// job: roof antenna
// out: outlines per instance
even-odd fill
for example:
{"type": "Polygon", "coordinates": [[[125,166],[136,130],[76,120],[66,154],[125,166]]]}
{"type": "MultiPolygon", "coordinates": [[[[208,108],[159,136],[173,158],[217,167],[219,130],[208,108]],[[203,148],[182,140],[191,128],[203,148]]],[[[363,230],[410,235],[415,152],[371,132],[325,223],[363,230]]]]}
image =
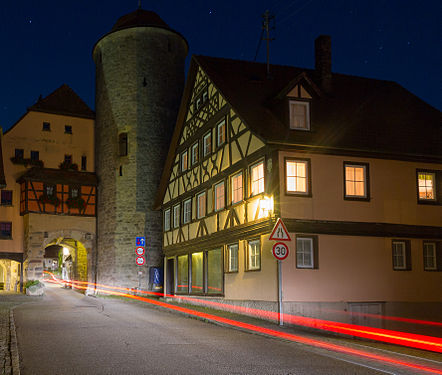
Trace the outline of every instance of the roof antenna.
{"type": "Polygon", "coordinates": [[[138,0],[138,9],[141,9],[141,0],[138,0]]]}
{"type": "Polygon", "coordinates": [[[275,28],[275,16],[270,14],[269,10],[266,10],[263,15],[263,23],[262,28],[264,33],[265,30],[266,36],[262,39],[267,41],[267,49],[267,78],[270,78],[270,61],[269,63],[270,57],[270,41],[274,40],[274,38],[270,38],[270,30],[274,30],[275,28]],[[272,22],[272,25],[269,24],[272,22]]]}

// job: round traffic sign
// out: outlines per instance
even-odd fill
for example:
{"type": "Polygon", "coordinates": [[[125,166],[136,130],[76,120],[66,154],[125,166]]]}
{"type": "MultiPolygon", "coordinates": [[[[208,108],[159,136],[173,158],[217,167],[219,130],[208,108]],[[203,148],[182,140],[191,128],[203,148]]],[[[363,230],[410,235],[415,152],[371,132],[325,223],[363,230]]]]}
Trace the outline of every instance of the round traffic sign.
{"type": "Polygon", "coordinates": [[[137,247],[136,248],[136,254],[140,256],[143,255],[144,255],[145,250],[144,247],[139,246],[137,247]]]}
{"type": "Polygon", "coordinates": [[[141,266],[145,264],[145,258],[142,256],[138,256],[136,259],[136,264],[139,266],[141,266]]]}
{"type": "Polygon", "coordinates": [[[283,260],[286,259],[289,254],[289,250],[288,246],[285,243],[279,242],[275,244],[274,243],[272,250],[272,252],[275,258],[279,260],[283,260]]]}

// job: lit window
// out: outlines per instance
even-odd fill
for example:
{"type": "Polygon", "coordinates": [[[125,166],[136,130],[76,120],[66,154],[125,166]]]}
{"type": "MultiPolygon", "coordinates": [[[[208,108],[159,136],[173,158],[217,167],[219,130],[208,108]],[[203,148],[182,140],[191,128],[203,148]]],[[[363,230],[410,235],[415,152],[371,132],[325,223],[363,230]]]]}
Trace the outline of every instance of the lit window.
{"type": "Polygon", "coordinates": [[[191,253],[191,271],[192,275],[191,282],[191,292],[199,294],[204,293],[204,268],[203,264],[204,258],[203,252],[191,253]]]}
{"type": "Polygon", "coordinates": [[[187,170],[188,166],[188,153],[186,149],[181,155],[181,171],[183,172],[187,170]]]}
{"type": "Polygon", "coordinates": [[[344,163],[345,183],[345,197],[352,199],[368,199],[368,164],[356,164],[344,163]]]}
{"type": "Polygon", "coordinates": [[[173,207],[173,228],[178,228],[180,225],[180,205],[178,204],[173,207]]]}
{"type": "Polygon", "coordinates": [[[212,137],[212,133],[210,132],[203,136],[203,157],[209,156],[212,150],[212,143],[211,141],[212,137]]]}
{"type": "Polygon", "coordinates": [[[403,241],[392,241],[392,247],[393,269],[396,270],[411,270],[411,261],[410,257],[411,257],[409,246],[409,242],[403,241]],[[408,249],[406,248],[408,244],[408,249]]]}
{"type": "Polygon", "coordinates": [[[48,122],[43,122],[43,125],[42,130],[44,131],[48,131],[52,130],[50,128],[50,123],[48,122]]]}
{"type": "Polygon", "coordinates": [[[227,271],[230,272],[237,272],[238,270],[238,244],[232,244],[228,246],[227,267],[227,271]]]}
{"type": "Polygon", "coordinates": [[[206,214],[206,194],[207,193],[203,192],[197,195],[197,217],[198,219],[204,217],[206,214]]]}
{"type": "Polygon", "coordinates": [[[13,192],[10,190],[1,190],[1,205],[12,205],[12,200],[13,192]]]}
{"type": "Polygon", "coordinates": [[[261,258],[260,245],[260,240],[254,240],[248,242],[247,266],[247,270],[259,270],[261,266],[261,261],[260,263],[261,258]]]}
{"type": "Polygon", "coordinates": [[[224,144],[226,140],[226,124],[225,120],[222,120],[221,122],[217,124],[217,145],[218,147],[224,144]]]}
{"type": "Polygon", "coordinates": [[[243,176],[242,172],[239,173],[231,177],[231,183],[232,193],[231,191],[232,197],[232,204],[238,203],[239,202],[243,200],[243,176]]]}
{"type": "Polygon", "coordinates": [[[169,231],[170,229],[170,209],[168,209],[164,211],[164,231],[169,231]]]}
{"type": "Polygon", "coordinates": [[[257,164],[251,167],[251,192],[252,196],[259,194],[264,192],[264,162],[262,161],[257,164]]]}
{"type": "Polygon", "coordinates": [[[309,166],[308,161],[292,160],[286,160],[286,175],[287,193],[294,193],[305,194],[309,193],[308,175],[309,171],[309,166]]]}
{"type": "Polygon", "coordinates": [[[418,182],[419,200],[430,200],[434,201],[436,199],[435,192],[435,173],[425,172],[418,172],[418,182]]]}
{"type": "Polygon", "coordinates": [[[128,133],[123,133],[119,134],[119,156],[127,156],[128,154],[128,133]]]}
{"type": "Polygon", "coordinates": [[[221,182],[214,186],[215,194],[215,211],[218,211],[224,208],[225,204],[225,187],[224,182],[221,182]]]}
{"type": "Polygon", "coordinates": [[[3,239],[11,239],[12,237],[12,223],[10,222],[0,222],[0,238],[3,239]]]}
{"type": "Polygon", "coordinates": [[[65,134],[72,134],[72,126],[70,125],[65,125],[65,134]]]}
{"type": "Polygon", "coordinates": [[[190,222],[191,220],[191,212],[192,200],[190,199],[188,199],[183,202],[183,224],[186,224],[190,222]]]}
{"type": "Polygon", "coordinates": [[[436,246],[436,243],[433,243],[427,242],[423,244],[423,252],[424,266],[424,270],[437,270],[436,246]]]}
{"type": "Polygon", "coordinates": [[[199,146],[198,142],[192,145],[191,154],[191,159],[192,165],[196,164],[198,162],[199,150],[199,146]]]}
{"type": "Polygon", "coordinates": [[[297,268],[314,268],[314,261],[313,242],[313,238],[309,238],[297,237],[296,240],[296,262],[297,268]]]}
{"type": "Polygon", "coordinates": [[[223,260],[222,255],[223,253],[221,248],[212,250],[206,252],[207,256],[206,255],[207,263],[206,270],[207,286],[207,294],[221,294],[223,291],[223,260]]]}
{"type": "Polygon", "coordinates": [[[290,101],[290,129],[310,130],[309,106],[309,102],[302,102],[290,101]]]}
{"type": "Polygon", "coordinates": [[[188,263],[189,265],[188,255],[186,254],[187,255],[182,255],[177,257],[177,265],[176,292],[180,293],[181,292],[188,292],[188,284],[189,276],[188,263]]]}

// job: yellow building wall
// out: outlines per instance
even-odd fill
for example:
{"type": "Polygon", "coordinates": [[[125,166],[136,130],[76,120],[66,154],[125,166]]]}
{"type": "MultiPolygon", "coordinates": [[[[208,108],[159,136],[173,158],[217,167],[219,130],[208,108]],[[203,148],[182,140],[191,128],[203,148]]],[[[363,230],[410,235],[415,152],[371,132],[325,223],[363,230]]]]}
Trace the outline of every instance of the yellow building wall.
{"type": "Polygon", "coordinates": [[[442,170],[442,164],[436,164],[378,159],[288,152],[280,152],[279,158],[281,217],[302,219],[386,223],[435,226],[442,226],[442,207],[417,204],[416,175],[416,169],[437,169],[442,170]],[[312,190],[312,197],[297,197],[285,195],[285,166],[283,161],[285,157],[311,158],[312,190]],[[344,186],[343,165],[344,161],[369,163],[370,195],[370,201],[352,201],[344,200],[344,186]]]}
{"type": "MultiPolygon", "coordinates": [[[[2,146],[4,167],[7,186],[3,189],[13,191],[13,206],[0,206],[0,221],[12,221],[12,240],[0,240],[0,252],[23,252],[24,236],[25,230],[19,207],[20,201],[20,185],[15,181],[29,168],[19,164],[13,164],[10,159],[15,156],[15,149],[24,149],[24,159],[30,158],[30,151],[39,151],[39,157],[44,163],[44,167],[58,169],[60,163],[64,161],[65,154],[72,155],[73,163],[77,164],[81,171],[81,156],[87,156],[87,172],[94,172],[94,120],[54,114],[30,111],[26,114],[10,129],[3,135],[2,146]],[[50,122],[51,131],[43,131],[43,122],[50,122]],[[72,126],[72,134],[64,134],[66,124],[72,126]]],[[[95,233],[95,228],[91,231],[95,233]]]]}

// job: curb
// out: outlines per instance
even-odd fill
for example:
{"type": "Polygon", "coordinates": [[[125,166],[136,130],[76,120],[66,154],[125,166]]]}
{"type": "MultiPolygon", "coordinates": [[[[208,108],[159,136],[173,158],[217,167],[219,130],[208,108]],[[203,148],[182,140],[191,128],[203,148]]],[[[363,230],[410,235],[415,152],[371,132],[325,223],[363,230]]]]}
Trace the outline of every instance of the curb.
{"type": "Polygon", "coordinates": [[[10,313],[10,353],[11,357],[12,373],[14,375],[20,375],[19,357],[18,350],[16,332],[15,323],[13,314],[13,310],[11,308],[10,313]]]}

